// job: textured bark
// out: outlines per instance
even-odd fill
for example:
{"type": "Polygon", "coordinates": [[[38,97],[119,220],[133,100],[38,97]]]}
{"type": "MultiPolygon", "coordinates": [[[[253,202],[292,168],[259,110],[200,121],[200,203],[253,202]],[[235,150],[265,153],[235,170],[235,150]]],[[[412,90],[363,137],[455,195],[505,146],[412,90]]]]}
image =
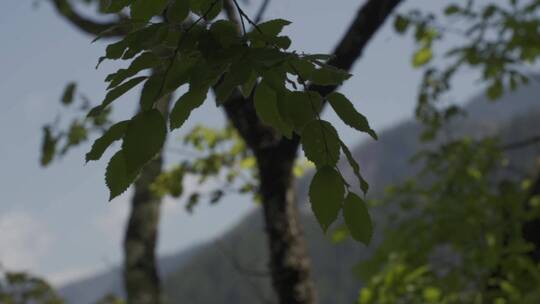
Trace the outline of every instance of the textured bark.
{"type": "Polygon", "coordinates": [[[306,252],[306,247],[298,216],[297,203],[295,205],[292,169],[296,155],[296,150],[293,146],[280,150],[283,147],[279,146],[257,151],[256,156],[258,160],[260,175],[260,194],[262,198],[266,231],[270,252],[270,267],[272,275],[272,281],[280,303],[297,304],[316,303],[316,295],[310,272],[310,262],[306,252]]]}
{"type": "Polygon", "coordinates": [[[134,187],[134,192],[131,203],[131,211],[124,241],[124,282],[127,298],[127,302],[131,304],[153,304],[160,303],[160,281],[156,264],[156,256],[155,251],[157,239],[159,218],[160,214],[160,200],[151,193],[149,187],[153,180],[160,174],[162,165],[162,158],[158,157],[149,163],[143,170],[134,187]]]}
{"type": "MultiPolygon", "coordinates": [[[[161,303],[160,280],[157,267],[156,252],[156,248],[160,215],[160,199],[151,192],[150,187],[153,181],[158,177],[162,170],[163,161],[161,154],[144,167],[139,177],[134,185],[134,192],[131,203],[131,210],[124,240],[124,282],[127,299],[128,304],[154,304],[161,303]]],[[[167,118],[170,100],[170,96],[166,96],[156,103],[158,110],[167,118]]]]}

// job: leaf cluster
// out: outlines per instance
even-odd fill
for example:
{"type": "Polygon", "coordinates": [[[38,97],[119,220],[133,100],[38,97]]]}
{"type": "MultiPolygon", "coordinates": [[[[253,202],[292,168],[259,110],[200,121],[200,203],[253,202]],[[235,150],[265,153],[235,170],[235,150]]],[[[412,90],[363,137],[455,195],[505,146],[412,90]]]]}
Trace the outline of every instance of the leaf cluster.
{"type": "MultiPolygon", "coordinates": [[[[88,118],[100,115],[124,94],[142,84],[140,105],[141,111],[132,118],[114,125],[96,142],[87,156],[87,161],[98,159],[113,141],[122,140],[121,149],[112,157],[107,168],[106,179],[112,199],[127,189],[141,170],[163,147],[167,131],[181,127],[193,111],[204,103],[210,90],[214,91],[218,107],[227,102],[231,96],[243,95],[247,102],[253,102],[258,118],[280,135],[290,139],[299,135],[305,155],[317,168],[315,183],[322,176],[324,182],[328,172],[334,172],[335,183],[325,187],[332,196],[320,196],[314,193],[310,196],[314,211],[324,230],[335,220],[335,213],[343,208],[346,222],[356,238],[367,243],[371,234],[371,222],[361,198],[349,192],[345,199],[344,188],[351,188],[335,168],[342,150],[353,168],[363,191],[367,191],[368,185],[361,176],[359,167],[331,124],[318,116],[326,100],[344,123],[375,138],[376,134],[369,125],[367,120],[344,95],[336,92],[326,96],[307,89],[309,85],[330,86],[340,85],[352,75],[324,63],[328,56],[304,54],[288,50],[291,40],[280,32],[291,22],[281,19],[272,20],[256,25],[235,1],[243,27],[229,20],[217,20],[223,6],[222,0],[191,1],[187,0],[164,1],[144,0],[125,0],[112,3],[108,10],[113,13],[129,9],[132,31],[124,38],[107,46],[106,53],[99,61],[120,59],[130,61],[130,65],[107,76],[108,91],[102,103],[89,111],[88,118]],[[185,91],[174,104],[167,122],[156,108],[157,100],[176,91],[185,91]],[[151,76],[137,75],[146,70],[152,70],[151,76]],[[250,23],[254,28],[248,32],[243,21],[250,23]]],[[[177,181],[182,175],[179,170],[208,170],[198,172],[205,176],[216,171],[213,165],[228,166],[226,159],[215,158],[203,160],[204,164],[182,165],[166,179],[177,181]]],[[[177,187],[169,193],[181,193],[177,187]]]]}
{"type": "Polygon", "coordinates": [[[535,41],[539,39],[539,28],[538,11],[540,7],[536,1],[518,1],[510,0],[499,3],[468,0],[470,1],[454,1],[446,6],[440,14],[425,13],[420,10],[414,10],[406,14],[397,15],[393,25],[397,32],[403,34],[412,28],[418,47],[412,59],[414,67],[424,67],[424,73],[418,97],[416,115],[427,127],[423,137],[427,140],[433,139],[444,122],[460,113],[458,106],[441,107],[437,105],[449,90],[453,80],[461,71],[468,70],[478,71],[480,81],[487,84],[485,91],[490,100],[496,100],[508,90],[512,91],[529,82],[527,68],[533,66],[540,56],[540,49],[535,41]],[[437,41],[441,46],[448,37],[458,42],[444,49],[437,64],[433,63],[435,56],[434,47],[437,41]]]}
{"type": "Polygon", "coordinates": [[[359,265],[358,271],[370,282],[360,293],[359,303],[394,303],[399,300],[404,303],[537,303],[540,298],[537,287],[540,277],[540,269],[529,254],[534,247],[525,240],[522,233],[524,224],[540,215],[536,197],[527,199],[531,184],[528,180],[508,180],[497,173],[507,164],[494,139],[487,138],[478,142],[466,139],[445,144],[439,149],[423,153],[424,171],[418,176],[402,185],[390,189],[385,201],[397,210],[389,216],[385,239],[372,259],[359,265]]]}

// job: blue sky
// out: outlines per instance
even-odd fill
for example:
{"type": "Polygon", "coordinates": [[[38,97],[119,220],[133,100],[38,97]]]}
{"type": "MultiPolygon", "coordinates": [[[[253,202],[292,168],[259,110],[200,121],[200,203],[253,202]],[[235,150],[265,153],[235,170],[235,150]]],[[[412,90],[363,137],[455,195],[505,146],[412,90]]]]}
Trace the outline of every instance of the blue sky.
{"type": "MultiPolygon", "coordinates": [[[[89,146],[85,144],[45,170],[38,163],[42,124],[53,120],[60,110],[59,98],[66,82],[77,81],[81,91],[97,104],[103,97],[105,90],[103,79],[108,72],[123,64],[119,63],[106,63],[98,70],[93,69],[97,60],[104,50],[104,43],[90,43],[91,38],[79,32],[57,16],[48,1],[16,0],[1,0],[0,5],[0,66],[2,70],[0,76],[0,186],[0,263],[4,268],[16,270],[25,269],[45,276],[59,284],[103,269],[121,261],[121,242],[130,194],[129,192],[108,204],[107,192],[103,179],[105,160],[84,165],[83,157],[89,146]]],[[[421,73],[411,68],[409,59],[413,49],[412,39],[395,36],[389,22],[369,46],[360,62],[355,66],[353,77],[341,90],[353,99],[358,109],[367,115],[376,130],[382,129],[411,116],[421,73]]],[[[301,51],[323,53],[330,52],[351,21],[359,5],[357,0],[324,1],[320,0],[275,1],[268,10],[267,17],[278,16],[294,21],[287,31],[293,41],[293,48],[301,51]]],[[[171,253],[218,236],[253,207],[246,198],[229,196],[217,206],[201,205],[192,216],[185,213],[182,202],[167,200],[164,205],[159,246],[159,254],[171,253]]],[[[204,123],[216,126],[223,125],[223,114],[210,102],[195,112],[188,125],[171,136],[173,140],[196,123],[204,123]]],[[[116,117],[126,117],[134,111],[136,94],[129,94],[116,103],[116,117]]],[[[356,144],[368,138],[340,125],[340,132],[347,143],[356,144]]],[[[472,82],[461,81],[458,99],[469,95],[474,91],[472,82]]],[[[417,0],[413,4],[436,8],[436,1],[417,0]]],[[[172,163],[177,156],[167,153],[168,164],[172,163]]],[[[328,119],[337,121],[333,115],[325,114],[328,119]]]]}

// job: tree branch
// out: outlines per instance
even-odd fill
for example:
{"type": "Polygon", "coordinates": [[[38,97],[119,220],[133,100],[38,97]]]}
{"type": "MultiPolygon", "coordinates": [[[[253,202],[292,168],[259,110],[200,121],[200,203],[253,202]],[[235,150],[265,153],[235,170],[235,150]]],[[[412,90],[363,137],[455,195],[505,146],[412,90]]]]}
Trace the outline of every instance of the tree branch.
{"type": "Polygon", "coordinates": [[[104,37],[118,37],[125,36],[128,32],[125,27],[122,27],[123,20],[119,17],[117,21],[107,22],[100,22],[84,17],[74,10],[68,0],[50,0],[56,11],[73,25],[81,31],[87,34],[95,36],[100,34],[104,37]]]}
{"type": "MultiPolygon", "coordinates": [[[[388,17],[403,0],[368,0],[360,9],[347,31],[333,51],[333,57],[327,63],[332,66],[346,71],[350,71],[355,63],[362,55],[368,43],[374,35],[382,26],[388,17]]],[[[337,89],[338,86],[317,86],[313,85],[307,89],[319,92],[323,96],[328,94],[337,89]]]]}
{"type": "Polygon", "coordinates": [[[514,150],[526,147],[531,145],[538,144],[540,141],[540,135],[536,135],[519,141],[509,143],[501,146],[500,148],[507,151],[510,150],[514,150]]]}
{"type": "Polygon", "coordinates": [[[257,13],[255,18],[254,21],[257,25],[261,21],[267,8],[270,1],[268,0],[263,0],[263,2],[257,13]]]}

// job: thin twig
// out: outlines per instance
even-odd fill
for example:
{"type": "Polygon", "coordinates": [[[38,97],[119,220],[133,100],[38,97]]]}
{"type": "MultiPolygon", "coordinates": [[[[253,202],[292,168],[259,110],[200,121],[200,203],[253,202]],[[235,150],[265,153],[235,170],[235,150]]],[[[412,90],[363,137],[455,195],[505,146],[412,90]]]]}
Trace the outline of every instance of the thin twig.
{"type": "Polygon", "coordinates": [[[216,243],[217,246],[224,256],[228,258],[232,265],[235,270],[240,273],[245,280],[252,288],[256,295],[262,303],[269,304],[273,304],[271,300],[266,299],[263,293],[256,284],[246,276],[255,276],[261,278],[267,278],[270,274],[265,272],[261,272],[249,270],[244,269],[232,254],[226,250],[224,245],[221,240],[217,240],[216,243]]]}
{"type": "Polygon", "coordinates": [[[248,269],[241,265],[241,264],[231,252],[224,247],[226,247],[221,240],[217,240],[216,244],[223,254],[228,258],[235,269],[242,274],[248,276],[266,278],[270,276],[270,273],[268,272],[256,270],[248,269]]]}
{"type": "Polygon", "coordinates": [[[239,5],[236,0],[233,0],[233,2],[238,12],[240,20],[241,23],[244,36],[247,34],[245,25],[244,18],[241,7],[239,5]]]}
{"type": "Polygon", "coordinates": [[[254,20],[254,21],[257,25],[262,19],[270,1],[268,0],[263,0],[263,2],[254,20]]]}
{"type": "Polygon", "coordinates": [[[170,71],[174,63],[182,45],[188,35],[189,32],[201,21],[207,17],[207,16],[218,2],[219,2],[219,0],[215,0],[209,8],[193,23],[184,31],[184,35],[180,38],[174,51],[174,54],[171,61],[165,70],[164,78],[158,91],[158,96],[155,98],[157,99],[160,97],[164,88],[167,77],[166,78],[167,75],[170,71]]]}
{"type": "Polygon", "coordinates": [[[506,144],[501,146],[500,149],[508,151],[509,150],[513,150],[526,147],[531,145],[540,143],[540,135],[536,135],[529,138],[522,140],[506,144]]]}

